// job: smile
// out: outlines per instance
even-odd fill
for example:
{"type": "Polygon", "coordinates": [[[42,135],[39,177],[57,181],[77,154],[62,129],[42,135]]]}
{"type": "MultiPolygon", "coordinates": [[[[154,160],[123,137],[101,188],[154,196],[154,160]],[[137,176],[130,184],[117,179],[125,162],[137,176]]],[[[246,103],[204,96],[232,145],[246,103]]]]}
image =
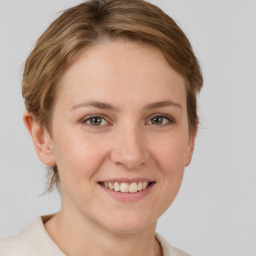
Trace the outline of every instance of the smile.
{"type": "Polygon", "coordinates": [[[136,193],[144,190],[152,184],[152,182],[144,181],[142,182],[133,182],[129,184],[130,183],[118,182],[99,182],[100,185],[110,190],[113,190],[117,192],[126,193],[136,193]]]}

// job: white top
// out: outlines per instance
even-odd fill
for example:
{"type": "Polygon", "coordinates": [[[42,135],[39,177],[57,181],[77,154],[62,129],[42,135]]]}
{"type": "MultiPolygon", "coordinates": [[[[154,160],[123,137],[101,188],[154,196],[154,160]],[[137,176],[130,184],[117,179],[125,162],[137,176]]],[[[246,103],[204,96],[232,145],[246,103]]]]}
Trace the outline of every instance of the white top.
{"type": "MultiPolygon", "coordinates": [[[[57,245],[56,245],[47,232],[44,226],[44,222],[53,216],[52,215],[48,215],[40,217],[27,228],[16,235],[6,238],[0,240],[0,256],[47,256],[66,256],[57,245]]],[[[162,248],[163,256],[189,256],[188,254],[172,246],[164,239],[160,235],[156,233],[155,237],[159,242],[162,248]]]]}

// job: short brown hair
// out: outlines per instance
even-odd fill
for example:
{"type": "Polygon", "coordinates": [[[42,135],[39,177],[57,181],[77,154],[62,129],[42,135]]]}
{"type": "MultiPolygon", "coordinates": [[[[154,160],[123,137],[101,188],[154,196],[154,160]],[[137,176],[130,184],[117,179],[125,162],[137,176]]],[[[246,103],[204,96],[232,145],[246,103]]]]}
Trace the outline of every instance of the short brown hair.
{"type": "MultiPolygon", "coordinates": [[[[35,117],[40,125],[50,131],[51,116],[53,104],[56,92],[56,85],[58,80],[66,69],[73,63],[82,51],[95,45],[122,39],[150,44],[160,49],[164,54],[167,60],[172,67],[185,78],[187,86],[186,90],[187,94],[187,107],[189,128],[189,132],[193,131],[198,123],[196,94],[201,90],[203,80],[199,65],[188,39],[183,32],[172,19],[159,8],[143,0],[90,0],[65,11],[54,21],[38,40],[36,46],[29,56],[26,62],[23,76],[22,89],[22,93],[25,100],[26,109],[35,117]]],[[[49,182],[48,191],[52,190],[54,186],[60,183],[57,166],[54,166],[49,177],[49,182]]]]}

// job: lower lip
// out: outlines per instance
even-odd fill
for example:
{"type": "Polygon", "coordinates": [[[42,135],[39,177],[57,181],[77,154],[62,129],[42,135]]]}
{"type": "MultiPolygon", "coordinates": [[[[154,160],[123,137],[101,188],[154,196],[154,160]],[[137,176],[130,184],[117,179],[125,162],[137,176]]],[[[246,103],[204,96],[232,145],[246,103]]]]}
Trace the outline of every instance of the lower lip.
{"type": "Polygon", "coordinates": [[[112,190],[109,189],[101,185],[99,185],[101,188],[111,196],[116,199],[120,201],[127,202],[135,202],[140,200],[147,196],[150,192],[155,184],[156,183],[153,183],[145,189],[141,191],[139,191],[135,193],[127,193],[119,192],[112,190]]]}

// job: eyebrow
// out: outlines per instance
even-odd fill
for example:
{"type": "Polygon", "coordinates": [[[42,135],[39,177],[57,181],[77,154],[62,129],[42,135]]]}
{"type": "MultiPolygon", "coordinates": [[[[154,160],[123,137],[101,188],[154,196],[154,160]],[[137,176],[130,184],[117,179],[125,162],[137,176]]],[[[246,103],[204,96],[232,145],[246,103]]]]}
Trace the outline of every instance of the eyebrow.
{"type": "Polygon", "coordinates": [[[118,109],[112,105],[111,104],[97,101],[91,101],[89,102],[85,102],[75,105],[70,109],[73,110],[74,110],[78,108],[85,107],[93,107],[106,110],[118,111],[118,109]]]}
{"type": "Polygon", "coordinates": [[[152,103],[147,104],[144,108],[144,109],[148,110],[156,108],[163,107],[173,106],[179,108],[181,111],[182,109],[182,105],[177,103],[170,100],[165,100],[167,101],[163,101],[152,103]]]}
{"type": "MultiPolygon", "coordinates": [[[[118,108],[108,103],[96,101],[92,101],[88,102],[85,102],[75,105],[71,108],[71,112],[72,111],[78,108],[87,107],[93,107],[105,110],[109,110],[113,111],[118,112],[118,108]]],[[[144,110],[148,110],[157,108],[162,107],[166,107],[171,106],[179,108],[181,111],[182,109],[182,105],[172,101],[168,100],[164,101],[161,101],[147,104],[147,105],[143,107],[144,110]]]]}

